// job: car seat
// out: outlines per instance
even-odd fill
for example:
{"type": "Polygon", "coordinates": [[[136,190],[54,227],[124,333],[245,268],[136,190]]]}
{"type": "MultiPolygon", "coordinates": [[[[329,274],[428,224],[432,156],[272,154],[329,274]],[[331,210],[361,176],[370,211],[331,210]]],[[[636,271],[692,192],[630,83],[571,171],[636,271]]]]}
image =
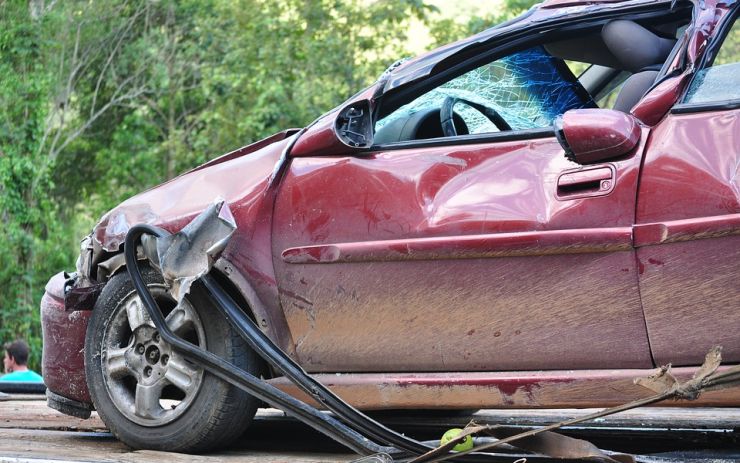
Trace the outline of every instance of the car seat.
{"type": "Polygon", "coordinates": [[[618,94],[613,109],[628,113],[635,104],[639,101],[655,82],[661,67],[675,45],[676,40],[660,37],[641,25],[629,20],[613,20],[604,25],[601,34],[604,42],[609,50],[621,64],[623,69],[633,73],[624,83],[618,94]]]}

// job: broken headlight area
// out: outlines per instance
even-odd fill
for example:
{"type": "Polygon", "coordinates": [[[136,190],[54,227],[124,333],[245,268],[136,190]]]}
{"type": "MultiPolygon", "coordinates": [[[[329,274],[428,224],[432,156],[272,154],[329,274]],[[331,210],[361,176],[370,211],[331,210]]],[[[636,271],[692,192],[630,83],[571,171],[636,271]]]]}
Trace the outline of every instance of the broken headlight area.
{"type": "Polygon", "coordinates": [[[64,305],[67,312],[82,310],[91,310],[105,283],[98,282],[92,275],[93,262],[95,255],[95,247],[93,244],[94,241],[91,233],[81,241],[80,248],[80,254],[77,260],[75,273],[69,274],[65,273],[64,294],[64,305]]]}

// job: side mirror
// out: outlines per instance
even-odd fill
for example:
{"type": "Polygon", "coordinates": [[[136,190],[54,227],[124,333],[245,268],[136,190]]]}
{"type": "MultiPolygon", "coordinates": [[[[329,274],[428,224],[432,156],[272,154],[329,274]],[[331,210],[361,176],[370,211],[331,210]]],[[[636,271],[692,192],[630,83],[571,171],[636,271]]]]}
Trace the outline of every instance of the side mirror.
{"type": "Polygon", "coordinates": [[[373,145],[373,134],[372,111],[370,100],[362,99],[346,105],[338,111],[334,111],[326,115],[310,127],[298,140],[291,150],[291,156],[296,157],[342,155],[361,152],[373,145]]]}
{"type": "Polygon", "coordinates": [[[347,106],[340,111],[336,119],[335,126],[335,131],[341,142],[350,147],[357,148],[366,148],[371,146],[373,142],[373,134],[372,113],[369,100],[362,100],[347,106]]]}
{"type": "Polygon", "coordinates": [[[628,154],[637,146],[641,136],[641,129],[636,119],[629,114],[609,109],[580,109],[569,111],[556,119],[554,123],[556,136],[564,150],[568,159],[579,164],[592,164],[619,157],[628,154]]]}

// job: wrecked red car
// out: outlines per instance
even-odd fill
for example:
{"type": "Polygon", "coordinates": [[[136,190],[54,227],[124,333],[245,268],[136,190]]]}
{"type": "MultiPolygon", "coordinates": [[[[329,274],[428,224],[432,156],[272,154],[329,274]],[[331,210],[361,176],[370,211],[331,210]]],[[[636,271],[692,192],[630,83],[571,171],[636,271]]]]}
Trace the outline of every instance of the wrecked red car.
{"type": "MultiPolygon", "coordinates": [[[[82,417],[95,408],[114,434],[133,447],[196,451],[233,440],[246,429],[260,402],[171,351],[151,327],[125,269],[123,242],[129,228],[144,222],[175,233],[219,197],[227,202],[238,228],[211,273],[276,345],[349,403],[361,409],[591,407],[611,406],[649,394],[631,381],[670,361],[677,376],[690,375],[712,346],[721,344],[725,363],[740,364],[740,65],[738,3],[731,1],[592,1],[549,0],[507,23],[391,67],[378,81],[303,130],[288,130],[215,159],[157,187],[129,199],[105,215],[83,243],[75,274],[58,274],[49,281],[41,308],[44,338],[43,369],[50,407],[82,417]],[[575,76],[568,63],[587,63],[586,70],[575,76]]],[[[267,367],[195,294],[178,306],[156,271],[143,273],[173,332],[297,396],[304,397],[290,382],[267,367]]],[[[739,407],[740,395],[732,389],[703,394],[694,404],[739,407]]]]}

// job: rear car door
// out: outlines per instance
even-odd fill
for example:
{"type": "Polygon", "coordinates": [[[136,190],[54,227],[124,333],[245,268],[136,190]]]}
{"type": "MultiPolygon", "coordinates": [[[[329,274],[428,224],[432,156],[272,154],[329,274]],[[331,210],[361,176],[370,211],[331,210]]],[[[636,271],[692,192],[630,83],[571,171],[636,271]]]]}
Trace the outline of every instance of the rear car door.
{"type": "Polygon", "coordinates": [[[553,117],[570,109],[594,105],[564,65],[538,46],[478,67],[381,116],[376,133],[377,146],[361,156],[314,156],[293,158],[281,184],[275,208],[273,252],[282,306],[302,364],[310,371],[474,371],[591,368],[643,368],[652,366],[638,291],[632,233],[642,142],[630,156],[584,169],[566,159],[551,127],[553,117]],[[442,134],[445,118],[439,112],[449,97],[473,102],[456,105],[451,123],[459,135],[442,134]],[[485,108],[494,108],[512,129],[502,130],[484,117],[485,108]]]}
{"type": "Polygon", "coordinates": [[[714,345],[724,346],[723,359],[729,362],[740,362],[740,162],[740,26],[737,19],[739,9],[736,5],[716,30],[712,41],[683,99],[654,130],[647,148],[640,184],[635,235],[639,265],[640,288],[653,355],[657,363],[671,362],[675,365],[696,365],[701,363],[706,352],[714,345]]]}

